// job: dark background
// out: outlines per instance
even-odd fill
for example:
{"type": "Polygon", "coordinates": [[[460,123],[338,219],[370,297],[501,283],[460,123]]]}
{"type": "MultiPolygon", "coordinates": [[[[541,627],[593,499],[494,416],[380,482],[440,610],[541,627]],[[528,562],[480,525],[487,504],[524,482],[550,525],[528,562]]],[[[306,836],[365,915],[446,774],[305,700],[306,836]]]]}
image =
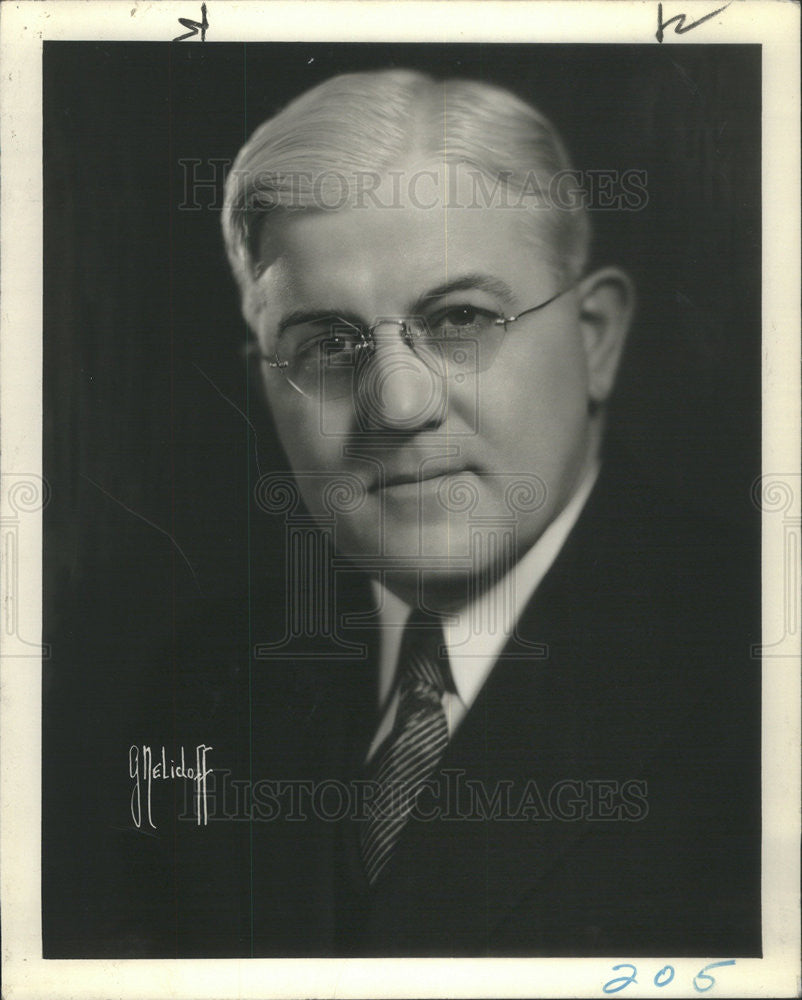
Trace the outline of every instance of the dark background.
{"type": "MultiPolygon", "coordinates": [[[[668,502],[714,514],[743,536],[758,539],[759,519],[749,497],[760,466],[760,46],[464,45],[109,43],[44,43],[44,456],[52,497],[45,513],[45,631],[52,653],[45,665],[43,878],[46,956],[173,954],[163,935],[165,901],[178,893],[181,841],[172,804],[159,804],[164,826],[151,838],[133,829],[128,809],[127,747],[132,743],[229,742],[229,764],[248,773],[250,738],[256,724],[248,702],[252,643],[267,637],[284,611],[282,523],[255,508],[252,487],[260,472],[285,468],[242,354],[246,331],[219,235],[224,170],[252,130],[299,92],[340,71],[403,66],[494,81],[529,99],[557,124],[579,169],[646,170],[649,203],[641,212],[594,212],[595,264],[616,263],[630,270],[639,288],[639,308],[612,409],[612,439],[630,450],[643,475],[668,502]],[[191,692],[175,664],[187,656],[185,620],[239,608],[240,659],[198,674],[191,692]],[[188,194],[185,183],[191,159],[198,177],[218,182],[188,194]]],[[[243,852],[233,849],[225,879],[247,881],[247,824],[240,824],[243,852]]],[[[248,914],[217,899],[214,920],[238,923],[240,940],[248,939],[248,914]]],[[[216,954],[199,924],[198,954],[216,954]]]]}

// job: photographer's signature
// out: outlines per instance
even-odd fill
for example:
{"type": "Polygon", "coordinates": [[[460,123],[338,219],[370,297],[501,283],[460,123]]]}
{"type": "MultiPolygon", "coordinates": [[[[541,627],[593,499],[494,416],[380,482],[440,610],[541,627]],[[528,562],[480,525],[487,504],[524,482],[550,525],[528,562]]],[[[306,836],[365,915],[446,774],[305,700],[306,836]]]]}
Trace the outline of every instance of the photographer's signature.
{"type": "Polygon", "coordinates": [[[129,775],[133,782],[130,808],[134,825],[140,830],[144,819],[150,828],[155,829],[152,812],[152,792],[154,782],[174,780],[188,780],[195,783],[196,816],[198,825],[207,825],[208,820],[207,799],[207,778],[214,770],[207,767],[207,754],[214,748],[205,744],[195,746],[194,762],[187,766],[184,746],[180,747],[179,759],[168,758],[165,746],[156,749],[148,745],[132,745],[129,749],[129,775]]]}

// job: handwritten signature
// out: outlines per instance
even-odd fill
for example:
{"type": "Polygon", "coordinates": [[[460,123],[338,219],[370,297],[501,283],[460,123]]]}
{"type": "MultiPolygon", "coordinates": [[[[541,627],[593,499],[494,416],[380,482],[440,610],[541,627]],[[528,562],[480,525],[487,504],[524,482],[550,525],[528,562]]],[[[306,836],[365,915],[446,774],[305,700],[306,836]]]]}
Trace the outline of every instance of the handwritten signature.
{"type": "Polygon", "coordinates": [[[196,816],[198,825],[208,825],[207,792],[207,778],[214,770],[207,767],[207,753],[214,748],[202,743],[195,747],[195,766],[187,766],[184,747],[180,747],[180,762],[168,757],[164,745],[157,754],[150,745],[132,745],[129,749],[129,776],[133,781],[130,808],[133,821],[137,829],[141,828],[143,820],[143,798],[147,823],[152,829],[156,829],[152,812],[152,792],[154,782],[180,779],[193,781],[196,786],[196,816]]]}

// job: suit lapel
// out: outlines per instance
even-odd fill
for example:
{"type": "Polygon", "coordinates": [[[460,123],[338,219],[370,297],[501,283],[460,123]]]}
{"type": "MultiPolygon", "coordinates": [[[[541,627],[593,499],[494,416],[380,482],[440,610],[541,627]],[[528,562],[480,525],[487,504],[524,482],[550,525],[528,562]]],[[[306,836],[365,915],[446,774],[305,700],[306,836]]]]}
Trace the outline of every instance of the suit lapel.
{"type": "Polygon", "coordinates": [[[593,496],[577,526],[519,622],[517,634],[526,641],[546,644],[548,657],[529,661],[504,657],[517,650],[515,638],[510,641],[449,746],[436,778],[439,789],[447,788],[445,813],[430,821],[410,821],[375,891],[365,950],[380,955],[382,942],[394,941],[393,954],[482,954],[494,931],[524,894],[532,893],[580,838],[599,835],[604,826],[582,817],[591,782],[636,780],[659,746],[679,690],[692,694],[694,677],[680,678],[684,665],[661,660],[655,636],[637,625],[651,609],[650,566],[638,564],[638,521],[614,505],[605,504],[603,496],[593,496]],[[494,803],[507,817],[486,818],[494,803]],[[621,549],[621,538],[630,536],[632,551],[621,549]],[[621,631],[622,619],[632,626],[621,631]]]}

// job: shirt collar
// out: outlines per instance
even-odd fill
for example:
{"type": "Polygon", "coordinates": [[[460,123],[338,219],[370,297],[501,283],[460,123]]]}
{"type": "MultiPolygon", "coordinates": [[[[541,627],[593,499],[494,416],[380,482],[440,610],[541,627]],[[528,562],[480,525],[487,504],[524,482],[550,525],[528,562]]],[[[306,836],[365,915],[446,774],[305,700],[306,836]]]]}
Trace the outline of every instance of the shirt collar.
{"type": "Polygon", "coordinates": [[[596,462],[587,472],[571,499],[534,544],[517,562],[505,576],[459,613],[444,629],[453,679],[458,695],[467,707],[472,703],[495,662],[512,634],[523,611],[558,555],[577,520],[598,477],[599,466],[596,462]]]}
{"type": "MultiPolygon", "coordinates": [[[[467,708],[471,705],[515,627],[520,615],[558,555],[584,507],[599,474],[599,464],[597,460],[588,469],[570,500],[537,541],[517,562],[505,576],[449,620],[444,627],[444,640],[448,650],[451,672],[457,695],[467,708]]],[[[382,638],[379,669],[379,704],[384,705],[392,690],[403,629],[411,613],[411,607],[374,579],[373,586],[378,605],[382,638]]]]}

